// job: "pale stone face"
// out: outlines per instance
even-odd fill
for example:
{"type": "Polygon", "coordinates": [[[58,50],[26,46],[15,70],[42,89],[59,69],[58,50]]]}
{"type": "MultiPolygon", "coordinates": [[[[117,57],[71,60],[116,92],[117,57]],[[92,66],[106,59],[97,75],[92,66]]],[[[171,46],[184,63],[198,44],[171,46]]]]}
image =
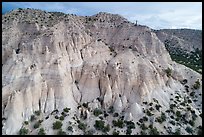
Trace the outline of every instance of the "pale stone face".
{"type": "MultiPolygon", "coordinates": [[[[44,118],[48,115],[55,109],[61,111],[66,107],[71,108],[73,114],[78,111],[77,106],[85,102],[89,102],[92,109],[102,107],[108,109],[111,105],[120,114],[123,110],[126,115],[126,119],[137,121],[143,114],[142,101],[151,101],[154,97],[158,99],[159,103],[167,107],[169,106],[170,93],[184,88],[179,81],[185,78],[188,79],[188,83],[193,84],[195,79],[201,79],[201,75],[190,69],[171,61],[171,59],[163,44],[152,30],[145,26],[135,26],[129,22],[125,23],[126,19],[118,15],[114,15],[105,13],[101,13],[91,17],[99,19],[94,22],[85,23],[85,17],[67,15],[67,22],[62,19],[55,17],[54,21],[50,21],[53,26],[40,26],[40,23],[22,23],[24,19],[16,21],[10,21],[10,23],[2,23],[2,65],[2,115],[7,119],[3,128],[3,134],[17,134],[22,125],[23,121],[28,120],[34,111],[41,110],[44,118]],[[163,70],[169,68],[173,70],[172,77],[168,78],[163,70]],[[102,105],[97,99],[102,98],[102,105]],[[20,49],[17,54],[16,49],[20,49]],[[164,94],[164,90],[169,91],[164,94]],[[100,20],[106,20],[101,23],[100,20]]],[[[55,134],[51,129],[53,117],[42,123],[49,134],[55,134]]],[[[36,15],[42,15],[48,17],[50,13],[45,13],[41,11],[36,11],[36,15]]],[[[83,112],[87,114],[90,119],[92,118],[89,111],[85,109],[83,112]]],[[[75,130],[74,134],[81,133],[75,130]]],[[[34,11],[28,11],[30,15],[34,11]]],[[[3,15],[4,18],[9,15],[3,15]]],[[[203,91],[200,88],[198,92],[203,91]]],[[[31,133],[35,134],[36,130],[31,133]]]]}

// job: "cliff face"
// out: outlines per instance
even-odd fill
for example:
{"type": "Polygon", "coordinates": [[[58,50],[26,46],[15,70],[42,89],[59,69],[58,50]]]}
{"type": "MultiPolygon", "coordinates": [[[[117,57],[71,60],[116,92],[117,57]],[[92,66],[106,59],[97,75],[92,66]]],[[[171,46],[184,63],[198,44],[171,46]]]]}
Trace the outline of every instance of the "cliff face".
{"type": "MultiPolygon", "coordinates": [[[[49,13],[38,10],[26,9],[28,10],[16,10],[4,15],[2,21],[2,96],[3,134],[17,134],[24,121],[29,121],[32,114],[36,111],[42,111],[42,119],[49,115],[55,110],[63,111],[66,107],[71,108],[71,114],[77,114],[83,110],[76,106],[89,102],[91,109],[100,108],[106,110],[112,106],[120,115],[124,115],[126,119],[132,119],[135,123],[144,114],[144,101],[152,102],[152,98],[156,98],[163,107],[164,112],[169,106],[171,94],[178,90],[184,96],[182,92],[186,88],[180,82],[187,78],[190,87],[194,84],[197,79],[201,80],[201,75],[186,67],[173,62],[165,48],[164,44],[160,41],[155,33],[149,28],[145,26],[136,26],[119,15],[114,15],[102,12],[93,16],[85,17],[55,13],[49,13]],[[168,77],[166,72],[168,67],[172,72],[168,77]]],[[[200,103],[203,101],[199,95],[198,102],[192,105],[198,116],[202,110],[200,103]]],[[[54,121],[50,118],[44,121],[43,127],[45,127],[48,134],[55,134],[49,127],[50,123],[45,121],[54,121]]],[[[198,94],[202,92],[201,86],[196,92],[198,94]]],[[[35,134],[35,130],[31,130],[31,134],[35,134]]],[[[81,134],[75,130],[74,134],[81,134]]],[[[85,113],[91,113],[87,109],[85,113]]],[[[135,134],[139,132],[135,130],[135,134]]]]}

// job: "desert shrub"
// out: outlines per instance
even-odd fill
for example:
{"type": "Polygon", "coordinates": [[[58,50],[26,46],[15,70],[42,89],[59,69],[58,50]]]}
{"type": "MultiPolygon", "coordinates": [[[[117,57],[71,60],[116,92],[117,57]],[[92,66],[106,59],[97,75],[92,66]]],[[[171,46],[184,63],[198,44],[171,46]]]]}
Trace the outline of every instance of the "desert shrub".
{"type": "Polygon", "coordinates": [[[198,135],[202,135],[202,126],[198,126],[197,129],[198,129],[197,134],[198,135]]]}
{"type": "Polygon", "coordinates": [[[30,123],[28,121],[24,121],[24,124],[27,125],[30,123]]]}
{"type": "Polygon", "coordinates": [[[192,133],[193,133],[193,129],[191,127],[187,126],[185,130],[187,131],[185,132],[192,133]]]}
{"type": "Polygon", "coordinates": [[[192,95],[192,98],[195,94],[195,92],[193,90],[190,94],[191,97],[192,95]]]}
{"type": "Polygon", "coordinates": [[[103,133],[104,131],[105,133],[110,131],[110,125],[109,124],[103,127],[105,128],[102,129],[103,133]]]}
{"type": "Polygon", "coordinates": [[[104,127],[105,122],[101,120],[96,120],[94,126],[97,130],[102,130],[104,127]]]}
{"type": "Polygon", "coordinates": [[[193,126],[195,125],[195,122],[192,120],[190,120],[189,123],[192,127],[193,126]]]}
{"type": "Polygon", "coordinates": [[[148,129],[143,122],[140,126],[141,129],[144,130],[148,129]]]}
{"type": "Polygon", "coordinates": [[[96,116],[98,116],[103,113],[102,112],[100,109],[96,108],[96,110],[95,108],[93,114],[96,116]]]}
{"type": "Polygon", "coordinates": [[[62,122],[61,121],[57,121],[53,123],[53,129],[60,129],[62,126],[62,122]]]}
{"type": "Polygon", "coordinates": [[[173,125],[175,125],[175,121],[172,120],[168,122],[171,123],[173,125]]]}
{"type": "Polygon", "coordinates": [[[37,121],[34,125],[34,129],[39,128],[40,125],[42,125],[38,122],[37,121]]]}
{"type": "Polygon", "coordinates": [[[67,107],[63,109],[63,111],[68,113],[70,109],[71,108],[67,108],[67,107]]]}
{"type": "Polygon", "coordinates": [[[36,119],[35,115],[31,115],[30,121],[32,122],[32,121],[36,120],[36,119]]]}
{"type": "Polygon", "coordinates": [[[59,119],[59,118],[56,114],[55,119],[59,119]]]}
{"type": "Polygon", "coordinates": [[[78,128],[84,131],[85,131],[86,127],[86,124],[85,124],[81,122],[78,123],[78,128]]]}
{"type": "Polygon", "coordinates": [[[117,112],[113,114],[113,117],[118,117],[119,115],[117,112]]]}
{"type": "Polygon", "coordinates": [[[159,110],[161,106],[161,105],[156,104],[155,106],[158,111],[159,111],[159,110]]]}
{"type": "Polygon", "coordinates": [[[143,104],[147,105],[147,102],[143,102],[143,104]]]}
{"type": "Polygon", "coordinates": [[[127,128],[134,129],[135,129],[135,123],[132,121],[127,121],[125,122],[127,126],[127,128]]]}
{"type": "Polygon", "coordinates": [[[88,101],[87,103],[83,103],[82,106],[86,108],[88,108],[88,101]]]}
{"type": "Polygon", "coordinates": [[[150,133],[149,131],[150,135],[159,135],[159,133],[156,127],[155,126],[154,128],[150,129],[150,133]]]}
{"type": "Polygon", "coordinates": [[[194,83],[193,88],[195,89],[199,89],[200,88],[200,84],[199,79],[194,83]]]}
{"type": "Polygon", "coordinates": [[[165,71],[167,75],[167,77],[170,77],[172,74],[172,70],[169,68],[168,67],[165,71]]]}
{"type": "Polygon", "coordinates": [[[44,128],[40,128],[38,134],[39,135],[46,135],[44,128]]]}
{"type": "Polygon", "coordinates": [[[187,83],[187,79],[185,79],[181,81],[181,85],[182,83],[183,85],[187,83]]]}
{"type": "Polygon", "coordinates": [[[124,123],[123,120],[119,119],[117,121],[115,120],[112,121],[112,124],[117,127],[122,128],[124,127],[124,123]]]}
{"type": "Polygon", "coordinates": [[[108,110],[108,113],[113,113],[114,111],[114,107],[112,106],[110,106],[108,110]]]}
{"type": "Polygon", "coordinates": [[[155,115],[153,114],[148,110],[147,109],[146,114],[149,116],[155,115]]]}
{"type": "Polygon", "coordinates": [[[126,135],[131,135],[132,131],[130,128],[127,128],[126,133],[126,135]]]}
{"type": "Polygon", "coordinates": [[[147,135],[147,133],[145,131],[141,130],[140,133],[142,135],[147,135]]]}
{"type": "Polygon", "coordinates": [[[144,116],[143,119],[143,121],[148,121],[148,117],[144,116]]]}
{"type": "Polygon", "coordinates": [[[39,111],[35,111],[34,113],[38,116],[39,116],[41,112],[39,111]]]}
{"type": "Polygon", "coordinates": [[[42,120],[38,120],[39,123],[42,123],[44,121],[42,120]]]}
{"type": "Polygon", "coordinates": [[[28,134],[28,132],[29,130],[24,127],[25,128],[21,128],[19,132],[19,135],[24,135],[28,134]]]}
{"type": "Polygon", "coordinates": [[[174,135],[181,135],[180,127],[179,129],[178,127],[175,131],[174,135]]]}
{"type": "Polygon", "coordinates": [[[73,132],[73,127],[72,126],[68,126],[67,130],[73,132]]]}
{"type": "Polygon", "coordinates": [[[119,131],[115,131],[115,129],[112,134],[113,135],[119,135],[119,131]]]}
{"type": "Polygon", "coordinates": [[[66,131],[65,133],[61,128],[57,133],[57,135],[66,135],[66,131]]]}
{"type": "Polygon", "coordinates": [[[64,120],[64,116],[60,116],[59,120],[60,119],[62,122],[64,120]]]}
{"type": "Polygon", "coordinates": [[[180,111],[176,111],[176,115],[177,117],[181,117],[181,112],[180,111]]]}
{"type": "Polygon", "coordinates": [[[164,114],[162,111],[161,116],[162,121],[165,121],[166,119],[166,117],[165,112],[164,114]]]}

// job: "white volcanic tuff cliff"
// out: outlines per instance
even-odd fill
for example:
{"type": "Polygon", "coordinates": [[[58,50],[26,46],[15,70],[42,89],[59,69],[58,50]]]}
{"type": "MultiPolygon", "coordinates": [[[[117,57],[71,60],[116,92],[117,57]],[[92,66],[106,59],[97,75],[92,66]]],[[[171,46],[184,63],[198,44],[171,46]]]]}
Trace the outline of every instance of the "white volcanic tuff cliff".
{"type": "MultiPolygon", "coordinates": [[[[117,112],[127,111],[127,119],[137,118],[143,114],[141,104],[145,99],[150,100],[154,94],[155,90],[162,91],[166,88],[171,87],[170,91],[178,88],[179,86],[172,87],[174,84],[181,85],[177,80],[182,80],[187,77],[185,69],[189,71],[196,78],[201,78],[200,75],[183,66],[177,68],[178,64],[172,62],[164,46],[153,32],[147,27],[135,26],[119,16],[104,13],[100,13],[95,16],[86,18],[74,16],[69,16],[67,21],[60,18],[56,24],[52,26],[40,26],[39,23],[23,23],[15,20],[10,24],[2,23],[3,32],[2,33],[2,73],[2,114],[7,119],[3,129],[4,134],[16,134],[21,127],[23,121],[28,120],[35,110],[41,110],[45,117],[55,109],[61,110],[66,107],[76,110],[78,104],[85,102],[92,102],[98,97],[103,99],[102,106],[108,108],[113,105],[117,112]],[[167,77],[164,71],[168,66],[173,69],[173,79],[167,77]],[[113,52],[109,49],[113,47],[113,52]],[[180,76],[175,73],[179,72],[180,76]]],[[[100,104],[95,103],[94,107],[100,107],[100,104]]],[[[166,104],[161,98],[161,104],[166,104]]],[[[163,92],[159,95],[163,96],[163,92]]]]}

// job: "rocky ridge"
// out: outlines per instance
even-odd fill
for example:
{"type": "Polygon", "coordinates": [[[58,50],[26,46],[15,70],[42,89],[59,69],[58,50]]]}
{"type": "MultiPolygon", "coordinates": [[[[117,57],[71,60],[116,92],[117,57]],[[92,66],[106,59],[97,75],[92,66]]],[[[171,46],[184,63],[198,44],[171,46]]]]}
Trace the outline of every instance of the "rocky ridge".
{"type": "Polygon", "coordinates": [[[202,86],[201,84],[202,76],[198,73],[190,69],[171,60],[170,56],[165,47],[154,31],[148,27],[134,24],[119,15],[115,15],[107,13],[101,12],[95,15],[86,17],[31,9],[18,9],[4,15],[2,19],[2,130],[3,134],[22,134],[26,131],[30,134],[37,134],[40,132],[39,125],[46,134],[174,134],[178,132],[176,128],[180,128],[179,134],[197,134],[202,126],[202,86]],[[60,120],[63,124],[58,130],[54,128],[54,122],[63,116],[60,120]],[[70,126],[74,127],[71,131],[66,129],[70,126]],[[183,107],[178,102],[186,104],[183,107]],[[194,124],[188,122],[193,120],[194,124]],[[189,120],[184,120],[187,116],[189,120]],[[183,126],[179,125],[183,121],[183,126]]]}

